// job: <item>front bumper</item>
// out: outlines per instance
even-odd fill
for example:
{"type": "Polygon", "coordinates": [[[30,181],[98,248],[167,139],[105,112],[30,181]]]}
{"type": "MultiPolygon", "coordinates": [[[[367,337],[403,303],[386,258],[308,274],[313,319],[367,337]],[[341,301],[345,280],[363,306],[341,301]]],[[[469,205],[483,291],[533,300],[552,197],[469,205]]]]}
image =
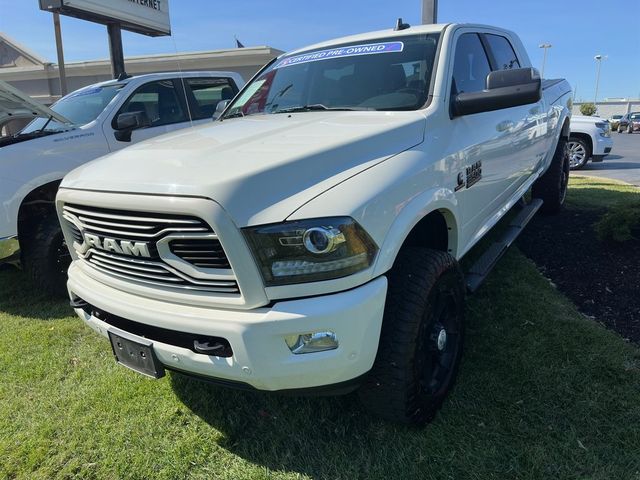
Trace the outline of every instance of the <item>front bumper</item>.
{"type": "MultiPolygon", "coordinates": [[[[87,275],[74,263],[70,266],[68,287],[71,299],[80,298],[96,308],[130,321],[176,331],[225,338],[231,345],[233,356],[225,358],[200,354],[186,348],[154,341],[153,348],[159,361],[168,368],[208,378],[245,384],[257,389],[271,391],[309,389],[338,384],[357,378],[370,370],[376,356],[382,321],[387,285],[386,277],[380,277],[364,285],[344,292],[296,300],[280,301],[271,306],[247,310],[233,310],[178,304],[137,296],[106,286],[87,275]],[[327,330],[334,332],[340,345],[334,350],[296,355],[292,354],[284,340],[285,336],[327,330]]],[[[106,337],[110,325],[84,309],[76,308],[76,312],[92,329],[106,337]]]]}
{"type": "Polygon", "coordinates": [[[612,149],[613,145],[613,139],[610,137],[603,137],[597,134],[595,145],[594,143],[592,155],[595,156],[604,156],[610,153],[612,149]]]}
{"type": "Polygon", "coordinates": [[[18,259],[20,251],[20,247],[19,242],[17,236],[11,236],[9,237],[0,238],[0,263],[16,261],[18,259]]]}

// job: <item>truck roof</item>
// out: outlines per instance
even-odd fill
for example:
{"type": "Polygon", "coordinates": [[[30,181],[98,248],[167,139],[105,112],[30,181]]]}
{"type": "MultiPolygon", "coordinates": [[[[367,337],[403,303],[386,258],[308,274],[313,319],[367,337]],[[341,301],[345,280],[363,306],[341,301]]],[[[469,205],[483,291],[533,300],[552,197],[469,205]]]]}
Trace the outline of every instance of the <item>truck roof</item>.
{"type": "Polygon", "coordinates": [[[113,79],[97,83],[83,87],[81,88],[91,88],[114,85],[123,85],[140,79],[145,80],[187,77],[229,77],[236,78],[240,75],[236,72],[224,71],[174,71],[170,72],[167,72],[144,74],[129,77],[123,80],[113,79]]]}
{"type": "Polygon", "coordinates": [[[373,41],[382,38],[388,38],[419,34],[438,33],[451,26],[456,27],[467,27],[483,29],[492,29],[513,35],[513,32],[506,29],[494,26],[481,24],[465,23],[444,23],[442,24],[434,24],[410,26],[411,27],[402,30],[388,29],[352,35],[334,39],[304,47],[290,52],[286,52],[283,56],[294,54],[310,50],[341,44],[362,42],[370,40],[373,41]]]}
{"type": "Polygon", "coordinates": [[[448,24],[431,24],[427,25],[422,25],[412,26],[406,29],[400,30],[389,29],[370,32],[347,36],[318,43],[308,46],[283,54],[283,56],[330,46],[340,44],[355,42],[360,42],[370,40],[376,40],[382,38],[388,38],[396,36],[404,36],[423,33],[437,33],[442,31],[448,24]]]}

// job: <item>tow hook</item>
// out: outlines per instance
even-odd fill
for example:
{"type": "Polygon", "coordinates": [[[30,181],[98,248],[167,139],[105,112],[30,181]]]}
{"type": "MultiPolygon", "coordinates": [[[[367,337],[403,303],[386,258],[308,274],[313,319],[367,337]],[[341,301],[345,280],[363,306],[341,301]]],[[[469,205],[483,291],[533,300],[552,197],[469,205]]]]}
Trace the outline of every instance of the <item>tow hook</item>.
{"type": "Polygon", "coordinates": [[[207,355],[215,355],[217,356],[224,351],[227,346],[218,340],[214,340],[214,339],[202,341],[196,339],[193,344],[195,352],[207,355]]]}

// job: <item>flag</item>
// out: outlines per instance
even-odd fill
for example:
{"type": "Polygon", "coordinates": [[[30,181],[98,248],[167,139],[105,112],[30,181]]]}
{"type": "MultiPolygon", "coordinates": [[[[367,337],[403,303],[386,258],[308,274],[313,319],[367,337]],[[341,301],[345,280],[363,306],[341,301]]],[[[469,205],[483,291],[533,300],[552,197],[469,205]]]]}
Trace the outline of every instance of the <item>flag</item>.
{"type": "Polygon", "coordinates": [[[239,41],[237,37],[234,37],[236,42],[236,47],[239,48],[244,48],[244,45],[239,41]]]}

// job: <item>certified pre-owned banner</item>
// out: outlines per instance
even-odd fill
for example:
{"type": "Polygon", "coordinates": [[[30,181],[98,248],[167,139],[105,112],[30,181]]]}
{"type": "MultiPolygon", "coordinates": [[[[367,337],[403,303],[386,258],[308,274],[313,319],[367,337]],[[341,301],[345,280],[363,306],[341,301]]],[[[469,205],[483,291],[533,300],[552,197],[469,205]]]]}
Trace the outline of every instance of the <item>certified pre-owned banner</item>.
{"type": "Polygon", "coordinates": [[[305,54],[301,54],[283,58],[274,68],[280,68],[293,65],[334,58],[388,53],[402,52],[404,47],[403,42],[386,42],[370,44],[356,45],[341,47],[330,49],[317,51],[305,54]]]}

